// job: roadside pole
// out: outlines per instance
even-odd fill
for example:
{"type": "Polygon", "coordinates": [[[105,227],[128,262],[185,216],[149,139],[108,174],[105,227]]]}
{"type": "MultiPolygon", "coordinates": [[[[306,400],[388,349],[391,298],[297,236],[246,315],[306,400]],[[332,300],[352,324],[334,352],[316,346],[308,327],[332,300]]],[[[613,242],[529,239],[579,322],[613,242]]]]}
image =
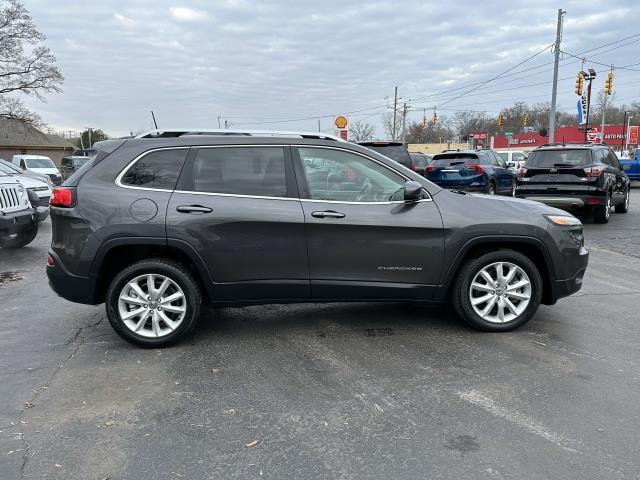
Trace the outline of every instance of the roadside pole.
{"type": "Polygon", "coordinates": [[[396,137],[396,122],[397,102],[397,91],[398,87],[396,85],[395,90],[394,97],[393,118],[392,140],[394,141],[396,140],[395,135],[396,137]]]}
{"type": "Polygon", "coordinates": [[[623,131],[621,141],[621,149],[620,151],[622,155],[622,153],[624,149],[625,139],[625,129],[627,121],[627,111],[625,111],[624,114],[623,127],[623,131]]]}
{"type": "Polygon", "coordinates": [[[402,143],[405,143],[406,127],[406,123],[407,107],[408,109],[407,103],[404,103],[403,106],[402,128],[401,139],[402,143]]]}
{"type": "Polygon", "coordinates": [[[605,129],[605,115],[607,99],[607,95],[605,93],[603,96],[602,112],[601,129],[601,143],[604,144],[605,142],[604,127],[605,129]]]}
{"type": "Polygon", "coordinates": [[[549,123],[549,143],[553,143],[555,135],[555,119],[557,95],[558,75],[560,55],[560,50],[562,26],[562,17],[565,12],[560,8],[558,12],[556,37],[554,54],[555,52],[554,68],[552,92],[551,107],[549,123]]]}

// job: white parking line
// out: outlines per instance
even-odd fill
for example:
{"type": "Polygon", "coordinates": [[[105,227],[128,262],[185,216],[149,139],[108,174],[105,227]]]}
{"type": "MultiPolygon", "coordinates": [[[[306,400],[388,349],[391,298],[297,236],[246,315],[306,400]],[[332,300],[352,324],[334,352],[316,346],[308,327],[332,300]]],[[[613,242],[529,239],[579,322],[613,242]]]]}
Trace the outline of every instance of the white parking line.
{"type": "Polygon", "coordinates": [[[575,453],[577,450],[568,446],[568,444],[575,443],[566,437],[554,432],[541,423],[531,418],[516,410],[513,410],[498,403],[493,399],[475,390],[465,392],[458,392],[457,395],[462,399],[472,404],[480,407],[495,416],[505,419],[554,444],[563,450],[575,453]]]}

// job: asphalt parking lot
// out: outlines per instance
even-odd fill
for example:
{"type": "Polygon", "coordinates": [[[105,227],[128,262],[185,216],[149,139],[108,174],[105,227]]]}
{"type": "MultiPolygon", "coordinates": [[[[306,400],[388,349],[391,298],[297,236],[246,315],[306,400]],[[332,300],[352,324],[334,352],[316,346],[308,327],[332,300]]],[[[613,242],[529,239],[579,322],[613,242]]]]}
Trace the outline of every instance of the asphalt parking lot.
{"type": "Polygon", "coordinates": [[[0,478],[119,479],[304,479],[308,478],[543,479],[640,478],[640,189],[634,188],[630,213],[614,216],[607,226],[584,221],[591,258],[582,292],[551,307],[542,307],[532,321],[518,331],[500,334],[477,333],[465,327],[445,309],[396,304],[321,304],[253,307],[206,312],[194,335],[174,348],[144,351],[117,338],[106,320],[103,306],[82,306],[62,301],[48,287],[44,269],[51,228],[47,220],[33,245],[18,251],[0,250],[0,478]]]}

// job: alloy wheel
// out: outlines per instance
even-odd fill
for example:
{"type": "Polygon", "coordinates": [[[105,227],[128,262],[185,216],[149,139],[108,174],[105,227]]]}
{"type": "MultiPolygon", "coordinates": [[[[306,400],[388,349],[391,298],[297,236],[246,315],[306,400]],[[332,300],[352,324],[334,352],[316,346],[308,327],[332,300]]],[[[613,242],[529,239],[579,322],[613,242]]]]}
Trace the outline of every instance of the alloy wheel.
{"type": "Polygon", "coordinates": [[[474,276],[469,289],[469,296],[471,305],[476,314],[486,321],[492,323],[505,323],[517,319],[526,309],[530,302],[532,294],[532,285],[528,275],[522,268],[512,262],[495,262],[484,267],[474,276]]]}
{"type": "Polygon", "coordinates": [[[125,284],[118,297],[118,312],[121,320],[128,329],[140,336],[152,338],[158,338],[168,335],[178,328],[185,318],[187,310],[187,302],[186,297],[181,287],[169,277],[157,274],[144,274],[136,277],[125,284]]]}

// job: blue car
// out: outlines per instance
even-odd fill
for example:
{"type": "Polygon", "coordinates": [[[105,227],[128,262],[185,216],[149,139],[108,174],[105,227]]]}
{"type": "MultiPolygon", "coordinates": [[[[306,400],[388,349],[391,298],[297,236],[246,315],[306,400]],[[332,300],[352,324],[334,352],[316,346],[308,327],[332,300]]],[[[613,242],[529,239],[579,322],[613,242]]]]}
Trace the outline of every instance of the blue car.
{"type": "Polygon", "coordinates": [[[478,150],[452,151],[435,155],[432,162],[424,169],[424,176],[441,187],[449,189],[492,194],[500,194],[515,196],[516,183],[515,179],[516,174],[508,168],[505,161],[493,151],[488,149],[478,150]]]}
{"type": "Polygon", "coordinates": [[[640,148],[636,150],[635,155],[631,158],[623,158],[619,159],[620,164],[623,170],[631,180],[640,180],[640,148]]]}

